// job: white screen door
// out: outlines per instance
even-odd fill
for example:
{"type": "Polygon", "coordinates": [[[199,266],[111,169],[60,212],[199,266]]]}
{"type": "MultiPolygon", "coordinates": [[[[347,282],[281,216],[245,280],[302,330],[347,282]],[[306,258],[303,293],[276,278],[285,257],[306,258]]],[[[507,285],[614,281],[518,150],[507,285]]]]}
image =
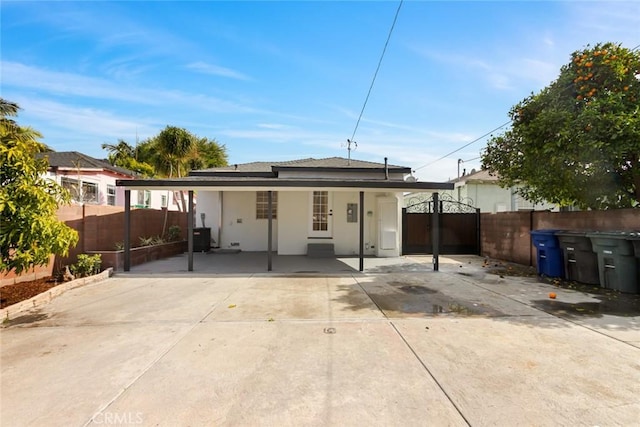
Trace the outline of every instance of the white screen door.
{"type": "Polygon", "coordinates": [[[311,208],[310,237],[323,237],[328,238],[332,237],[332,209],[329,192],[327,191],[313,191],[311,195],[311,208]]]}

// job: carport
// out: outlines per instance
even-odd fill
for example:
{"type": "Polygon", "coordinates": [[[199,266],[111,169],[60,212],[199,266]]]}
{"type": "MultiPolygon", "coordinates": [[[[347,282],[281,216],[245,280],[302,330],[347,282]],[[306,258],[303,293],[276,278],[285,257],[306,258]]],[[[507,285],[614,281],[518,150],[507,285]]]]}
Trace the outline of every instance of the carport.
{"type": "Polygon", "coordinates": [[[387,179],[364,179],[355,181],[335,179],[273,179],[256,177],[198,176],[191,176],[182,178],[160,179],[117,180],[116,186],[125,187],[124,271],[130,271],[131,264],[130,260],[131,240],[130,236],[131,208],[131,190],[142,190],[183,191],[188,193],[188,270],[193,272],[194,191],[222,191],[245,192],[266,191],[268,195],[269,214],[268,218],[267,249],[267,271],[272,271],[273,239],[273,219],[271,215],[271,209],[274,191],[355,191],[359,193],[360,208],[358,213],[359,233],[359,270],[364,271],[364,216],[367,208],[365,204],[365,193],[372,192],[400,193],[405,192],[449,190],[454,186],[449,183],[385,180],[387,179]]]}

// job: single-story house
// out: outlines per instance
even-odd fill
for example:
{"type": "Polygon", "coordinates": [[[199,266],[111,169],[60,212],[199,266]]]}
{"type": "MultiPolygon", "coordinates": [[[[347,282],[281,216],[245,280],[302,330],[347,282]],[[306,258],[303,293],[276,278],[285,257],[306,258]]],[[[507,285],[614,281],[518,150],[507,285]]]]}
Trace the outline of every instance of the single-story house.
{"type": "MultiPolygon", "coordinates": [[[[116,186],[116,180],[127,180],[136,178],[135,172],[116,166],[111,165],[108,161],[95,158],[76,151],[58,152],[52,151],[37,154],[36,158],[47,158],[49,166],[45,177],[53,180],[69,191],[73,203],[98,205],[125,206],[124,188],[116,186]]],[[[180,210],[180,198],[178,193],[168,192],[154,192],[144,189],[139,189],[133,194],[130,201],[131,206],[138,208],[165,209],[175,211],[180,210]]]]}
{"type": "MultiPolygon", "coordinates": [[[[268,270],[271,270],[271,255],[306,255],[319,248],[328,248],[333,254],[341,256],[359,255],[361,270],[363,256],[394,257],[401,255],[402,218],[403,196],[404,192],[449,190],[454,188],[452,183],[418,182],[411,176],[411,168],[381,163],[335,157],[322,159],[309,158],[300,160],[276,162],[256,162],[209,169],[192,171],[187,177],[170,179],[152,179],[118,180],[117,185],[125,188],[125,197],[134,189],[187,191],[189,195],[189,272],[193,269],[193,234],[194,224],[210,229],[217,246],[224,248],[236,248],[246,251],[268,251],[268,270]],[[198,191],[198,212],[193,211],[193,192],[198,191]]],[[[125,252],[129,243],[125,230],[125,252]]],[[[125,253],[125,271],[129,267],[125,253]]],[[[130,213],[126,209],[127,223],[130,213]]]]}
{"type": "MultiPolygon", "coordinates": [[[[500,177],[490,174],[488,170],[482,169],[478,171],[473,170],[468,174],[463,174],[461,177],[448,181],[454,185],[454,189],[440,192],[440,200],[451,200],[479,208],[481,213],[493,213],[509,211],[534,210],[558,210],[557,205],[546,203],[532,203],[517,193],[517,187],[502,188],[499,184],[500,177]]],[[[406,207],[419,202],[430,197],[429,191],[424,193],[411,193],[404,196],[406,207]]]]}

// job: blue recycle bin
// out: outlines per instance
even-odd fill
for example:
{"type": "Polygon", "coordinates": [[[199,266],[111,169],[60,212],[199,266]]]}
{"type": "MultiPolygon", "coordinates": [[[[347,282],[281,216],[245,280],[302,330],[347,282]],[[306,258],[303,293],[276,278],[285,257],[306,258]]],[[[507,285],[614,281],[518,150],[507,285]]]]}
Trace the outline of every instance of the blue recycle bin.
{"type": "Polygon", "coordinates": [[[558,239],[555,233],[562,230],[556,230],[545,229],[541,230],[531,230],[532,244],[536,247],[537,253],[537,274],[551,277],[564,277],[564,271],[563,252],[558,239]]]}

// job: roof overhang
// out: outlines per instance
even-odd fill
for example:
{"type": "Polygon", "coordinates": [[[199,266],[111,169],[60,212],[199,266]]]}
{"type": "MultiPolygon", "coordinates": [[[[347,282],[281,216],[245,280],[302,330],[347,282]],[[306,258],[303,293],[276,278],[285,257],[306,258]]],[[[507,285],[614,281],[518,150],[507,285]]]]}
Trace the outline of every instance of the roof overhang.
{"type": "Polygon", "coordinates": [[[391,180],[348,180],[326,179],[275,179],[253,178],[200,177],[191,176],[186,178],[117,180],[115,185],[123,187],[128,190],[142,189],[147,190],[161,190],[186,191],[190,190],[213,191],[255,191],[259,190],[286,191],[328,190],[337,191],[364,191],[405,192],[431,190],[450,190],[454,189],[453,183],[439,182],[415,182],[391,180]]]}

